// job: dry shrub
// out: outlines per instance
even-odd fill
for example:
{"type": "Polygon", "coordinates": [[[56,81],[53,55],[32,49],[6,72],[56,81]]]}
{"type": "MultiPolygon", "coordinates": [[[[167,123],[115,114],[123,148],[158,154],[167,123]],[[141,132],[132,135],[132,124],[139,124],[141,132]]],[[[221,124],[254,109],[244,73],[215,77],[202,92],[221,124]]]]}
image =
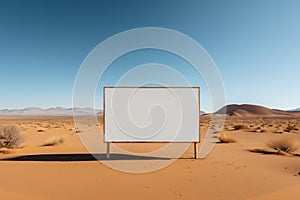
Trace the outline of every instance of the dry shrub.
{"type": "Polygon", "coordinates": [[[1,148],[0,150],[0,154],[10,154],[10,151],[6,148],[1,148]]]}
{"type": "Polygon", "coordinates": [[[0,148],[16,148],[20,146],[23,141],[23,139],[20,134],[20,131],[18,127],[14,125],[8,125],[0,128],[0,148]]]}
{"type": "Polygon", "coordinates": [[[234,139],[229,137],[224,133],[223,133],[217,138],[219,139],[219,143],[234,143],[237,141],[234,139]]]}
{"type": "Polygon", "coordinates": [[[75,133],[81,133],[82,131],[77,128],[72,128],[68,130],[71,131],[75,133]]]}
{"type": "Polygon", "coordinates": [[[104,123],[103,116],[99,116],[101,117],[98,117],[98,121],[101,127],[104,123]]]}
{"type": "Polygon", "coordinates": [[[264,129],[259,128],[258,130],[257,128],[255,132],[262,133],[267,131],[264,129]]]}
{"type": "Polygon", "coordinates": [[[251,129],[250,128],[250,132],[264,132],[266,131],[259,126],[256,127],[251,129]]]}
{"type": "Polygon", "coordinates": [[[287,132],[296,131],[300,130],[295,126],[297,125],[293,125],[289,124],[288,125],[284,131],[287,132]]]}
{"type": "Polygon", "coordinates": [[[276,130],[274,131],[273,132],[273,133],[278,134],[282,134],[284,132],[281,130],[276,130]]]}
{"type": "Polygon", "coordinates": [[[49,140],[47,140],[45,144],[41,145],[42,146],[56,146],[64,143],[65,141],[65,139],[61,137],[57,138],[59,137],[54,137],[50,138],[49,140]]]}
{"type": "Polygon", "coordinates": [[[239,130],[248,128],[247,127],[247,126],[240,124],[236,124],[238,125],[234,125],[233,128],[235,130],[239,130]]]}
{"type": "Polygon", "coordinates": [[[225,129],[227,131],[234,131],[235,129],[235,128],[230,126],[226,126],[225,129]]]}
{"type": "Polygon", "coordinates": [[[291,153],[295,152],[298,148],[295,141],[292,140],[287,138],[283,138],[275,140],[274,140],[268,143],[267,142],[267,146],[277,151],[278,151],[279,154],[283,152],[286,153],[291,153]]]}

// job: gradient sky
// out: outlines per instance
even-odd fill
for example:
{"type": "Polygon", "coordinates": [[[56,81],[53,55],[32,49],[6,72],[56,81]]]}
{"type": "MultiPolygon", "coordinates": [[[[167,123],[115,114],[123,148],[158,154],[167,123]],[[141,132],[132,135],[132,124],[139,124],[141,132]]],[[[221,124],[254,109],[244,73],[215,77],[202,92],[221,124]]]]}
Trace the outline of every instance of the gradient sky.
{"type": "MultiPolygon", "coordinates": [[[[208,52],[218,67],[223,79],[227,97],[227,103],[244,103],[257,104],[273,108],[288,109],[300,107],[300,25],[300,0],[241,0],[173,1],[169,0],[149,1],[45,1],[40,0],[30,1],[0,0],[0,90],[1,94],[0,109],[7,109],[30,107],[72,107],[72,98],[73,86],[77,71],[88,53],[100,42],[113,35],[129,29],[148,26],[170,28],[181,32],[191,37],[201,44],[208,52]]],[[[166,54],[148,51],[141,54],[128,55],[124,62],[118,61],[123,67],[106,73],[101,85],[113,85],[124,69],[128,69],[134,65],[150,62],[160,62],[169,64],[187,76],[191,83],[203,87],[201,79],[194,75],[187,65],[166,54]]],[[[203,89],[202,109],[210,112],[208,93],[203,89]]],[[[96,107],[101,107],[101,101],[96,107]]]]}

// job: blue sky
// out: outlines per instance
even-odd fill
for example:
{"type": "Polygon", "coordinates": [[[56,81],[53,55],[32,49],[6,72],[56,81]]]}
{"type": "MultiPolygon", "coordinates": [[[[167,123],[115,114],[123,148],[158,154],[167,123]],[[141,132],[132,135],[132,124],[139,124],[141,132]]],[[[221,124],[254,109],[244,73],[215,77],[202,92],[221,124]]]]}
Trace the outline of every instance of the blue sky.
{"type": "MultiPolygon", "coordinates": [[[[227,97],[227,103],[246,103],[264,105],[272,108],[289,109],[300,107],[300,82],[299,78],[300,70],[300,11],[300,0],[236,0],[218,1],[214,0],[206,1],[71,1],[18,1],[0,0],[0,90],[1,94],[0,109],[9,108],[22,108],[31,106],[44,108],[60,106],[65,107],[71,107],[73,87],[77,71],[88,53],[100,42],[113,35],[129,29],[149,26],[169,28],[179,31],[191,37],[201,44],[208,52],[218,67],[223,79],[227,97]]],[[[201,78],[192,74],[189,66],[165,54],[158,54],[149,51],[134,55],[128,55],[124,62],[119,61],[120,67],[106,73],[100,85],[113,85],[125,68],[129,69],[134,64],[141,64],[145,62],[165,62],[185,74],[192,84],[204,87],[202,104],[203,110],[210,111],[208,94],[201,78]]],[[[100,99],[97,106],[101,107],[100,99]]]]}

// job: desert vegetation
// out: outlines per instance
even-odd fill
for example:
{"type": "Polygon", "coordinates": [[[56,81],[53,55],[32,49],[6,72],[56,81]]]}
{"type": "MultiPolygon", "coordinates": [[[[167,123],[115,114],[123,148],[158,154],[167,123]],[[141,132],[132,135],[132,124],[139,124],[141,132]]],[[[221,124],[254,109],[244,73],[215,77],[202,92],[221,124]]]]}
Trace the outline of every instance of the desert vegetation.
{"type": "Polygon", "coordinates": [[[0,127],[0,148],[16,148],[20,146],[23,141],[23,139],[20,134],[20,131],[18,127],[14,125],[8,125],[6,126],[0,127]]]}
{"type": "Polygon", "coordinates": [[[262,149],[254,149],[248,150],[251,152],[265,154],[283,155],[296,156],[300,156],[300,154],[296,153],[296,152],[299,148],[299,144],[294,140],[291,139],[287,137],[283,137],[285,138],[274,139],[266,143],[266,147],[268,148],[262,149]]]}
{"type": "Polygon", "coordinates": [[[267,143],[267,146],[274,150],[275,150],[279,153],[277,154],[284,153],[293,154],[298,148],[298,146],[295,141],[292,140],[287,138],[281,138],[283,139],[279,139],[273,140],[267,143]]]}
{"type": "Polygon", "coordinates": [[[232,138],[227,136],[227,134],[223,133],[218,137],[219,142],[217,143],[235,143],[236,141],[236,140],[232,138]]]}
{"type": "MultiPolygon", "coordinates": [[[[300,134],[300,117],[227,117],[224,124],[223,129],[225,131],[230,131],[239,133],[240,132],[246,132],[271,133],[280,134],[293,133],[300,134]]],[[[208,116],[203,116],[200,118],[201,122],[201,127],[207,127],[210,122],[210,117],[208,116]]]]}
{"type": "Polygon", "coordinates": [[[48,139],[45,144],[41,145],[42,146],[56,146],[64,143],[65,141],[66,140],[62,137],[53,137],[49,139],[48,139]]]}

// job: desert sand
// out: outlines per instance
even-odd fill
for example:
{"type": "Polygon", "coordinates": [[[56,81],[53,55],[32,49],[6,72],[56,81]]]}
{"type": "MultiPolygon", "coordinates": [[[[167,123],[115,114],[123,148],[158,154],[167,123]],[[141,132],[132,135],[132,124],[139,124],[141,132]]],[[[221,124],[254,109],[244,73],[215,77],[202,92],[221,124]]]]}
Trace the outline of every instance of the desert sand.
{"type": "MultiPolygon", "coordinates": [[[[164,169],[153,172],[141,174],[130,174],[111,169],[91,157],[80,140],[79,134],[85,134],[75,129],[73,118],[6,118],[0,119],[0,126],[9,125],[15,125],[19,127],[24,138],[24,143],[21,148],[11,149],[1,149],[0,158],[1,169],[0,173],[1,181],[0,194],[3,199],[140,199],[148,200],[157,199],[297,199],[300,195],[300,164],[299,149],[290,154],[281,154],[266,145],[272,141],[277,140],[286,140],[298,142],[299,147],[300,135],[300,117],[274,117],[227,117],[222,133],[236,142],[230,143],[217,143],[212,152],[204,159],[193,160],[192,148],[187,151],[183,157],[164,169]]],[[[201,117],[201,139],[205,136],[210,120],[210,115],[201,117]]],[[[140,152],[141,144],[122,144],[121,147],[140,152]]],[[[157,144],[142,144],[144,148],[155,148],[157,144]]]]}

